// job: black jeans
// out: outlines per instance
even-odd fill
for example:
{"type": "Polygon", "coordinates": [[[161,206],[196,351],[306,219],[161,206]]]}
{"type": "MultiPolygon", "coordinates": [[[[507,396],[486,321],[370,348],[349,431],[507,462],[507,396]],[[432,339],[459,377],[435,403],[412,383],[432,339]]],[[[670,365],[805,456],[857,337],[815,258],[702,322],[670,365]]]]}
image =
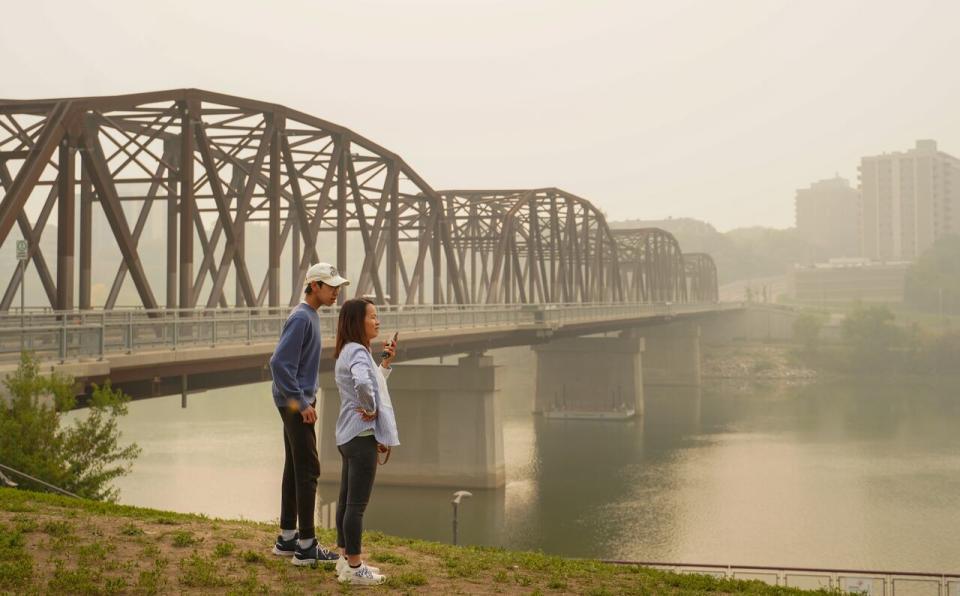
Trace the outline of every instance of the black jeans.
{"type": "Polygon", "coordinates": [[[300,412],[285,408],[278,408],[283,422],[285,458],[282,483],[280,527],[287,530],[299,527],[299,535],[301,539],[315,538],[315,529],[314,525],[317,482],[320,470],[316,441],[315,425],[304,423],[300,412]]]}
{"type": "Polygon", "coordinates": [[[361,540],[363,515],[371,494],[377,467],[377,442],[374,436],[358,436],[338,448],[342,458],[342,467],[340,489],[336,515],[337,543],[339,547],[344,548],[347,555],[359,555],[361,551],[361,540]]]}

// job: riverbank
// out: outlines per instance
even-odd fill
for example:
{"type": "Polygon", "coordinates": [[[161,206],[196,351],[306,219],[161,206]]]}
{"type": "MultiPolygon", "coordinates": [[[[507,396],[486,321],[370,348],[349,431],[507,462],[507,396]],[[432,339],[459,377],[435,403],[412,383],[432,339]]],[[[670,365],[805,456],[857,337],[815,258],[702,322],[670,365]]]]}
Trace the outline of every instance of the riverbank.
{"type": "MultiPolygon", "coordinates": [[[[693,575],[680,575],[644,568],[479,547],[461,547],[371,533],[363,539],[368,558],[391,577],[384,586],[360,590],[338,585],[332,570],[293,567],[288,560],[268,554],[277,530],[273,525],[239,520],[225,520],[96,502],[3,488],[0,492],[0,593],[33,594],[60,593],[83,594],[163,594],[172,593],[287,594],[371,591],[377,593],[541,594],[799,594],[804,592],[755,582],[723,580],[693,575]]],[[[327,544],[335,539],[332,531],[320,531],[320,539],[327,544]]]]}
{"type": "Polygon", "coordinates": [[[702,350],[702,377],[710,379],[724,379],[774,381],[795,384],[809,383],[820,378],[822,374],[798,361],[794,354],[795,346],[783,344],[751,343],[737,343],[721,346],[704,346],[702,350]]]}

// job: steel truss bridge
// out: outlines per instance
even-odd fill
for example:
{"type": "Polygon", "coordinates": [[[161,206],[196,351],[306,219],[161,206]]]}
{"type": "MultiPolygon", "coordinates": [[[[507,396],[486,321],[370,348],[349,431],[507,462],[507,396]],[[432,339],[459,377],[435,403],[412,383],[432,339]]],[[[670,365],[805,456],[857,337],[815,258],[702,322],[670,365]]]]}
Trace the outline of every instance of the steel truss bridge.
{"type": "MultiPolygon", "coordinates": [[[[351,274],[353,295],[373,295],[379,302],[397,305],[469,305],[577,303],[700,303],[717,301],[717,272],[707,254],[684,254],[675,238],[661,229],[611,230],[601,212],[590,201],[556,188],[505,190],[435,190],[399,156],[344,127],[283,106],[201,90],[187,89],[117,96],[39,100],[0,100],[0,246],[11,255],[17,233],[27,240],[28,273],[37,275],[51,309],[61,311],[114,310],[126,279],[132,281],[142,310],[276,307],[297,302],[308,264],[327,259],[351,274]],[[41,248],[41,236],[56,213],[56,255],[52,264],[41,248]],[[112,279],[107,292],[94,293],[95,279],[112,279]],[[164,262],[163,273],[147,274],[158,260],[164,262]]],[[[9,313],[25,272],[18,268],[3,287],[0,309],[9,313]]]]}

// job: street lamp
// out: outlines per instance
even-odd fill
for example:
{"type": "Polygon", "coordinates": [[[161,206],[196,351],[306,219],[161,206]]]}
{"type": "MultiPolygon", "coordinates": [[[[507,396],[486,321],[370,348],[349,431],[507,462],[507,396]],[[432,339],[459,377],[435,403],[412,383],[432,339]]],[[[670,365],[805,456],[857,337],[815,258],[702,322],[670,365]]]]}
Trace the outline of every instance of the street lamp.
{"type": "Polygon", "coordinates": [[[11,488],[15,488],[19,485],[9,478],[0,470],[0,484],[6,487],[11,488]]]}
{"type": "Polygon", "coordinates": [[[453,519],[452,523],[453,533],[453,544],[458,545],[458,509],[462,498],[468,498],[474,496],[470,492],[463,490],[454,492],[454,499],[451,501],[453,509],[453,519]]]}

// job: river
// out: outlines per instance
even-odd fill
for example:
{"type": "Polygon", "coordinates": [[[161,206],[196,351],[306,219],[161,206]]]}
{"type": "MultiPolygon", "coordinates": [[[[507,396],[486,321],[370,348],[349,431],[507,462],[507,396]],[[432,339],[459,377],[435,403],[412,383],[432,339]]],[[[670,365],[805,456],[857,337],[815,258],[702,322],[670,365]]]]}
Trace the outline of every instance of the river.
{"type": "MultiPolygon", "coordinates": [[[[551,420],[532,415],[533,360],[527,349],[494,351],[502,375],[507,485],[499,490],[477,490],[461,507],[461,542],[585,557],[674,562],[863,568],[956,572],[960,566],[960,391],[957,385],[911,380],[815,383],[801,387],[740,384],[706,379],[701,388],[646,387],[646,415],[631,421],[551,420]]],[[[134,402],[120,426],[126,441],[136,441],[143,450],[130,475],[117,481],[121,503],[218,516],[270,521],[277,519],[282,455],[280,423],[266,383],[190,395],[188,409],[181,409],[179,395],[134,402]]],[[[452,489],[376,487],[366,518],[366,529],[433,540],[450,541],[452,489]]],[[[324,485],[320,492],[331,495],[336,486],[324,485]]]]}

